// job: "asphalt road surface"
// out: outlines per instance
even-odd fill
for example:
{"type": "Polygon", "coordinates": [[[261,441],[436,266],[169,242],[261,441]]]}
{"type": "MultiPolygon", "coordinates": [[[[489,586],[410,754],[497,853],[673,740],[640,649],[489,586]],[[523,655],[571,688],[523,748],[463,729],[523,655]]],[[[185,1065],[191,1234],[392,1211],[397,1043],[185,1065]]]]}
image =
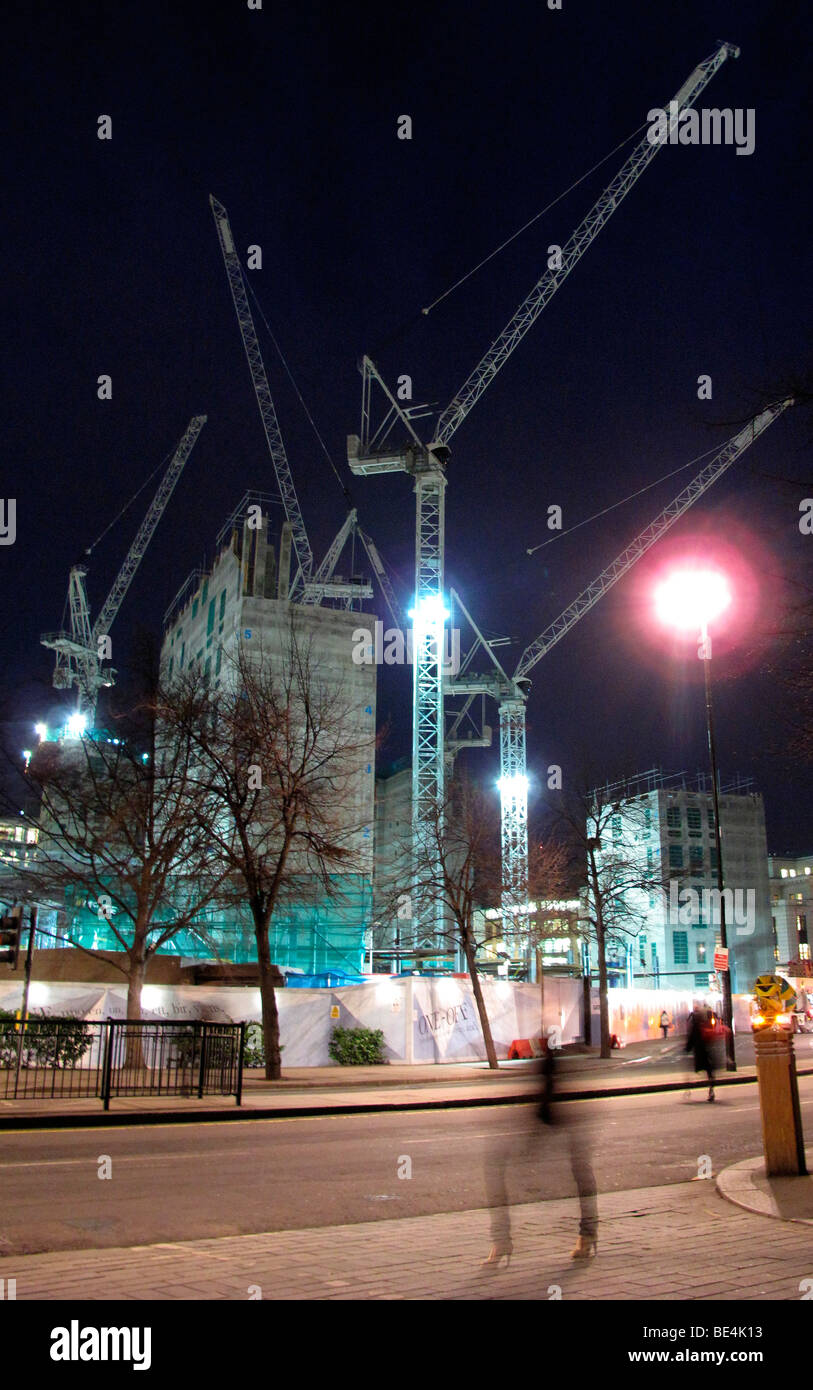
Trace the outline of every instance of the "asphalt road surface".
{"type": "MultiPolygon", "coordinates": [[[[718,1101],[708,1104],[702,1091],[610,1098],[561,1104],[559,1124],[543,1127],[532,1104],[460,1110],[88,1130],[5,1132],[0,1135],[0,1255],[160,1242],[371,1221],[488,1206],[487,1176],[495,1164],[506,1170],[509,1201],[547,1200],[575,1195],[567,1137],[576,1127],[589,1136],[600,1193],[682,1182],[699,1175],[709,1159],[714,1170],[762,1151],[756,1084],[718,1090],[718,1101]]],[[[809,1138],[813,1133],[813,1077],[800,1079],[803,1120],[809,1138]]]]}

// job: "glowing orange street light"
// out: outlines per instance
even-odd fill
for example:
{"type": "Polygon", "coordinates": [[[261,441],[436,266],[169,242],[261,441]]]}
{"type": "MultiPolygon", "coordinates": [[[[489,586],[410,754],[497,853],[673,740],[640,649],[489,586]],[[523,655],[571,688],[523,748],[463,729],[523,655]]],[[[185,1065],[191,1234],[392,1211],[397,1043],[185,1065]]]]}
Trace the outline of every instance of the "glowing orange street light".
{"type": "MultiPolygon", "coordinates": [[[[733,599],[726,576],[716,570],[688,567],[674,572],[657,586],[654,597],[656,612],[662,622],[679,630],[698,634],[698,656],[704,663],[705,696],[708,740],[711,769],[718,890],[720,906],[720,935],[722,949],[727,950],[723,869],[719,806],[719,781],[715,745],[710,671],[711,663],[711,640],[708,626],[728,609],[733,599]]],[[[733,1017],[730,967],[720,971],[723,1001],[727,1070],[736,1070],[733,1029],[733,1017]]]]}

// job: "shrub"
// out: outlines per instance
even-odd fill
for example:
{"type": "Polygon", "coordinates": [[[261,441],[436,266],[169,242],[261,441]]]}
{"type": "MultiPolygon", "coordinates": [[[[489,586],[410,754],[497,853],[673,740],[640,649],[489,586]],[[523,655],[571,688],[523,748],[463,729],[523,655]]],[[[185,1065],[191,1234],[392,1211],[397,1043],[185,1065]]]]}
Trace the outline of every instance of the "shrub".
{"type": "MultiPolygon", "coordinates": [[[[26,1030],[21,1061],[24,1066],[76,1067],[92,1043],[93,1029],[79,1016],[48,1017],[41,1010],[39,1016],[33,1013],[28,1017],[37,1027],[26,1030]]],[[[8,1011],[0,1011],[0,1067],[7,1068],[16,1064],[19,1033],[16,1015],[8,1011]]]]}
{"type": "MultiPolygon", "coordinates": [[[[262,1024],[257,1022],[249,1022],[246,1026],[243,1054],[243,1067],[264,1067],[265,1063],[263,1032],[262,1024]]],[[[178,1028],[173,1039],[175,1051],[175,1063],[181,1070],[191,1066],[194,1041],[194,1030],[191,1026],[184,1030],[178,1028]]],[[[214,1066],[221,1050],[224,1060],[231,1055],[231,1040],[218,1035],[210,1036],[207,1041],[209,1064],[214,1066]]],[[[200,1034],[196,1048],[200,1049],[200,1034]]]]}
{"type": "Polygon", "coordinates": [[[0,1068],[7,1068],[16,1065],[17,1049],[17,1041],[16,1016],[14,1012],[0,1009],[0,1068]]]}
{"type": "Polygon", "coordinates": [[[252,1022],[246,1025],[244,1049],[243,1054],[243,1066],[247,1068],[265,1067],[264,1037],[262,1023],[252,1022]]]}
{"type": "Polygon", "coordinates": [[[386,1061],[383,1052],[384,1037],[382,1029],[374,1030],[362,1027],[350,1028],[335,1027],[328,1048],[330,1058],[342,1065],[370,1065],[381,1064],[386,1061]]]}

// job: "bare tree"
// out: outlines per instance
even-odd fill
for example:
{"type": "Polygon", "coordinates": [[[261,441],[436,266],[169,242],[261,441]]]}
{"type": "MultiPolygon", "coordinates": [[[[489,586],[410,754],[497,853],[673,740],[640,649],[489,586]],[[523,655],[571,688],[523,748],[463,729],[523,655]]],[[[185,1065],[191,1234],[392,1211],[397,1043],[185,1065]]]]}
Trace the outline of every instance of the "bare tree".
{"type": "Polygon", "coordinates": [[[371,845],[363,840],[365,767],[374,757],[374,738],[360,723],[358,705],[335,670],[329,672],[293,616],[275,647],[240,641],[224,661],[220,688],[213,688],[196,669],[164,692],[163,717],[167,732],[194,743],[198,782],[205,795],[209,853],[224,875],[218,900],[250,911],[256,944],[265,1046],[266,1078],[279,1080],[281,1073],[278,1008],[275,987],[280,975],[272,960],[270,935],[274,914],[286,904],[345,897],[371,881],[371,845]]]}
{"type": "MultiPolygon", "coordinates": [[[[127,978],[127,1018],[141,1018],[141,994],[149,959],[183,930],[190,929],[205,939],[204,929],[196,921],[219,887],[212,867],[202,816],[201,790],[193,771],[191,739],[169,742],[157,738],[155,696],[148,696],[115,720],[115,732],[97,732],[38,744],[25,777],[29,800],[39,807],[23,818],[40,832],[35,859],[18,878],[17,890],[28,899],[51,903],[59,909],[86,904],[122,950],[124,960],[112,962],[127,978]]],[[[62,939],[93,956],[98,954],[68,933],[62,939]]]]}
{"type": "Polygon", "coordinates": [[[643,922],[642,896],[665,891],[661,865],[648,866],[644,844],[644,806],[634,798],[618,800],[611,789],[593,788],[586,781],[578,789],[558,794],[557,801],[549,803],[551,832],[568,850],[571,863],[582,863],[585,882],[583,920],[586,937],[595,944],[598,963],[600,1011],[600,1049],[602,1058],[611,1056],[609,1017],[607,953],[609,945],[638,936],[643,922]]]}
{"type": "Polygon", "coordinates": [[[416,897],[426,898],[441,906],[443,921],[439,953],[462,951],[470,978],[489,1066],[497,1069],[498,1062],[477,966],[477,953],[488,938],[477,939],[475,913],[479,907],[498,905],[500,898],[499,818],[492,799],[460,773],[448,784],[444,803],[435,805],[425,821],[421,838],[414,845],[410,837],[395,860],[388,883],[380,885],[377,912],[382,928],[389,933],[388,921],[412,919],[416,897]]]}

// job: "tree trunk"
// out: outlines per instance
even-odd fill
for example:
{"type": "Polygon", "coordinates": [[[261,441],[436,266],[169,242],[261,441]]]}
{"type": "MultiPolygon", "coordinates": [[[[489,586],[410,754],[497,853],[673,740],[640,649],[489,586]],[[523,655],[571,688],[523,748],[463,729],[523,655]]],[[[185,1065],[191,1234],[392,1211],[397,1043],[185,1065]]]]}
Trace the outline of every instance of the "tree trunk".
{"type": "Polygon", "coordinates": [[[477,973],[473,951],[468,940],[464,940],[463,945],[482,1031],[488,1063],[491,1069],[498,1069],[498,1062],[490,1025],[481,988],[479,977],[477,973]]]}
{"type": "MultiPolygon", "coordinates": [[[[146,972],[146,960],[138,949],[129,953],[129,964],[126,1018],[128,1022],[141,1022],[141,998],[146,972]]],[[[140,1026],[132,1029],[128,1027],[126,1031],[126,1039],[124,1063],[128,1069],[144,1069],[145,1065],[142,1042],[142,1030],[140,1026]]]]}
{"type": "Polygon", "coordinates": [[[281,1059],[278,1010],[270,955],[267,923],[259,924],[255,925],[260,985],[266,1080],[281,1080],[281,1059]]]}
{"type": "Polygon", "coordinates": [[[126,1016],[128,1021],[141,1019],[141,998],[146,972],[146,960],[135,957],[131,954],[129,968],[127,1002],[127,1009],[126,1016]]]}

